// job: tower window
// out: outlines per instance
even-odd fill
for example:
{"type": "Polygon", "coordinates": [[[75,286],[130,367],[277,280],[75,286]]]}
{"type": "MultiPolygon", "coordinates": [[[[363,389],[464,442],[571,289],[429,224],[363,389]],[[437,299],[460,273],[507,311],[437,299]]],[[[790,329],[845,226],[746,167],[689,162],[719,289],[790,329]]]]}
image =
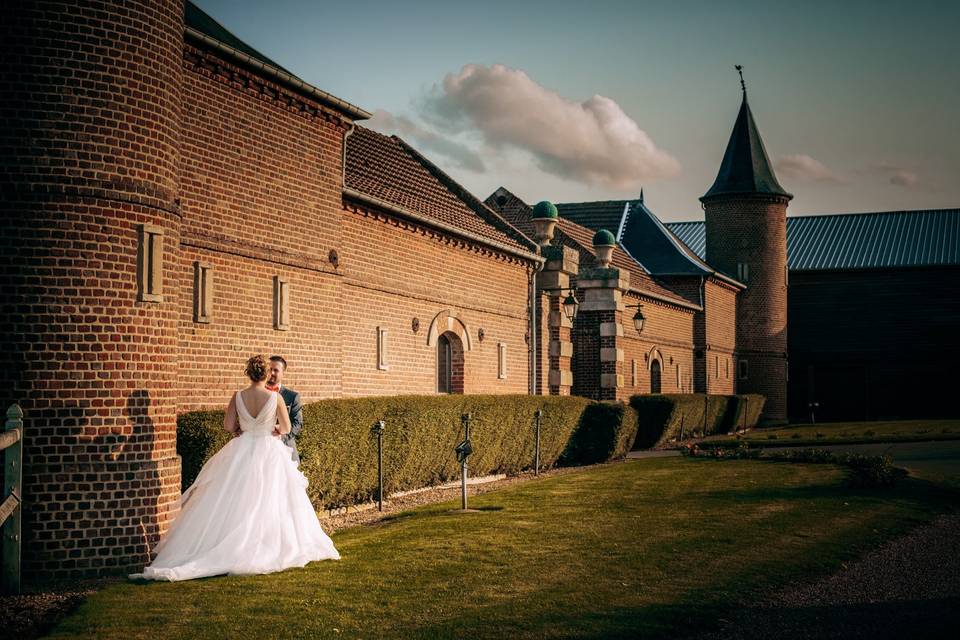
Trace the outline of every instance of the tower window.
{"type": "Polygon", "coordinates": [[[506,355],[507,345],[504,343],[498,343],[498,379],[505,379],[507,376],[507,368],[506,355]]]}
{"type": "Polygon", "coordinates": [[[738,364],[739,368],[738,375],[739,379],[744,380],[748,379],[748,361],[744,359],[740,359],[738,364]]]}
{"type": "Polygon", "coordinates": [[[631,363],[631,386],[636,387],[638,383],[638,368],[636,359],[632,359],[631,363]]]}
{"type": "Polygon", "coordinates": [[[149,302],[162,302],[163,240],[163,228],[155,225],[143,224],[138,226],[138,300],[149,302]]]}
{"type": "Polygon", "coordinates": [[[738,263],[737,268],[738,280],[744,283],[748,282],[749,278],[749,265],[746,263],[738,263]]]}

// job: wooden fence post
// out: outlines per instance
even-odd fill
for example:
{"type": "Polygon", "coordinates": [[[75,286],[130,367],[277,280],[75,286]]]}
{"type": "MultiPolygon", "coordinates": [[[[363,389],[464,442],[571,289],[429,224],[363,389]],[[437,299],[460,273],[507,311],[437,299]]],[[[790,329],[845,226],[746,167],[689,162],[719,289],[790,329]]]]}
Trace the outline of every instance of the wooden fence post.
{"type": "Polygon", "coordinates": [[[6,593],[19,593],[21,585],[21,520],[22,472],[23,447],[22,443],[23,427],[23,412],[19,405],[15,403],[7,410],[5,428],[0,435],[0,448],[4,456],[4,471],[3,500],[0,504],[0,524],[2,524],[2,539],[0,543],[2,550],[2,575],[0,575],[0,590],[6,593]]]}

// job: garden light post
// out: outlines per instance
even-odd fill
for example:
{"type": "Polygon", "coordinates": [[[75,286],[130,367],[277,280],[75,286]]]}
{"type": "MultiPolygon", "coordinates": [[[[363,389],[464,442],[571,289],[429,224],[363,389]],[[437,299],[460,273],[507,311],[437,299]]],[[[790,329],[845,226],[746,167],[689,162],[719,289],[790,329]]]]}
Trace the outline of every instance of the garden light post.
{"type": "Polygon", "coordinates": [[[379,420],[374,424],[373,431],[377,434],[378,448],[378,510],[383,512],[383,447],[382,438],[385,427],[385,421],[379,420]]]}
{"type": "Polygon", "coordinates": [[[535,418],[535,476],[539,475],[540,459],[540,444],[541,422],[541,418],[543,413],[542,409],[537,409],[534,414],[535,418]]]}
{"type": "Polygon", "coordinates": [[[459,461],[461,465],[461,492],[462,510],[467,510],[467,459],[473,450],[470,438],[470,427],[471,413],[466,413],[461,415],[461,421],[464,427],[464,440],[456,446],[455,450],[459,461]]]}

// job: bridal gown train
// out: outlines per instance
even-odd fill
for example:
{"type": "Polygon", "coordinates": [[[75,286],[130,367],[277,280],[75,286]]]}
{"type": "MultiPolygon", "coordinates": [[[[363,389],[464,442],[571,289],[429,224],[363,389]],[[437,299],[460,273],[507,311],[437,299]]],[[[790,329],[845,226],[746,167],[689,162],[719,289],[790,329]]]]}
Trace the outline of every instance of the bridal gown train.
{"type": "Polygon", "coordinates": [[[272,434],[277,421],[277,393],[273,393],[255,418],[249,414],[238,391],[235,400],[242,434],[229,442],[204,465],[194,483],[179,499],[180,512],[157,547],[156,559],[140,574],[132,574],[131,578],[176,581],[225,574],[237,575],[270,573],[293,567],[301,567],[312,561],[340,558],[331,540],[323,531],[306,492],[307,480],[291,457],[290,449],[272,434]]]}

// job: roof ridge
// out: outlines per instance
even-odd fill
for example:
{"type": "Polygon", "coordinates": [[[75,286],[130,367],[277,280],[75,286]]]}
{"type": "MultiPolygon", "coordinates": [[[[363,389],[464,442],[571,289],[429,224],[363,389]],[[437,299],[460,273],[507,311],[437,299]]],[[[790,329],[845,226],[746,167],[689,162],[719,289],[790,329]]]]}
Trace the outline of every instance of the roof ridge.
{"type": "MultiPolygon", "coordinates": [[[[908,209],[881,211],[862,211],[808,214],[801,214],[787,215],[786,220],[832,217],[857,216],[875,216],[905,214],[960,213],[960,207],[943,207],[945,208],[921,209],[908,209]]],[[[679,221],[666,221],[662,223],[665,225],[701,225],[706,222],[703,220],[681,220],[679,221]]]]}
{"type": "Polygon", "coordinates": [[[617,199],[601,200],[591,201],[573,202],[555,203],[556,206],[590,205],[601,204],[609,204],[631,202],[636,199],[632,199],[626,198],[624,199],[617,199]]]}
{"type": "Polygon", "coordinates": [[[946,213],[954,212],[960,214],[960,208],[938,208],[934,209],[911,209],[880,211],[866,211],[838,213],[829,213],[802,215],[793,215],[786,218],[791,219],[829,217],[852,216],[887,215],[902,214],[946,213]]]}
{"type": "Polygon", "coordinates": [[[454,194],[470,207],[477,215],[496,228],[499,224],[500,230],[514,236],[515,239],[527,244],[539,255],[539,245],[528,237],[480,200],[405,141],[395,134],[389,137],[397,141],[403,149],[454,194]]]}

